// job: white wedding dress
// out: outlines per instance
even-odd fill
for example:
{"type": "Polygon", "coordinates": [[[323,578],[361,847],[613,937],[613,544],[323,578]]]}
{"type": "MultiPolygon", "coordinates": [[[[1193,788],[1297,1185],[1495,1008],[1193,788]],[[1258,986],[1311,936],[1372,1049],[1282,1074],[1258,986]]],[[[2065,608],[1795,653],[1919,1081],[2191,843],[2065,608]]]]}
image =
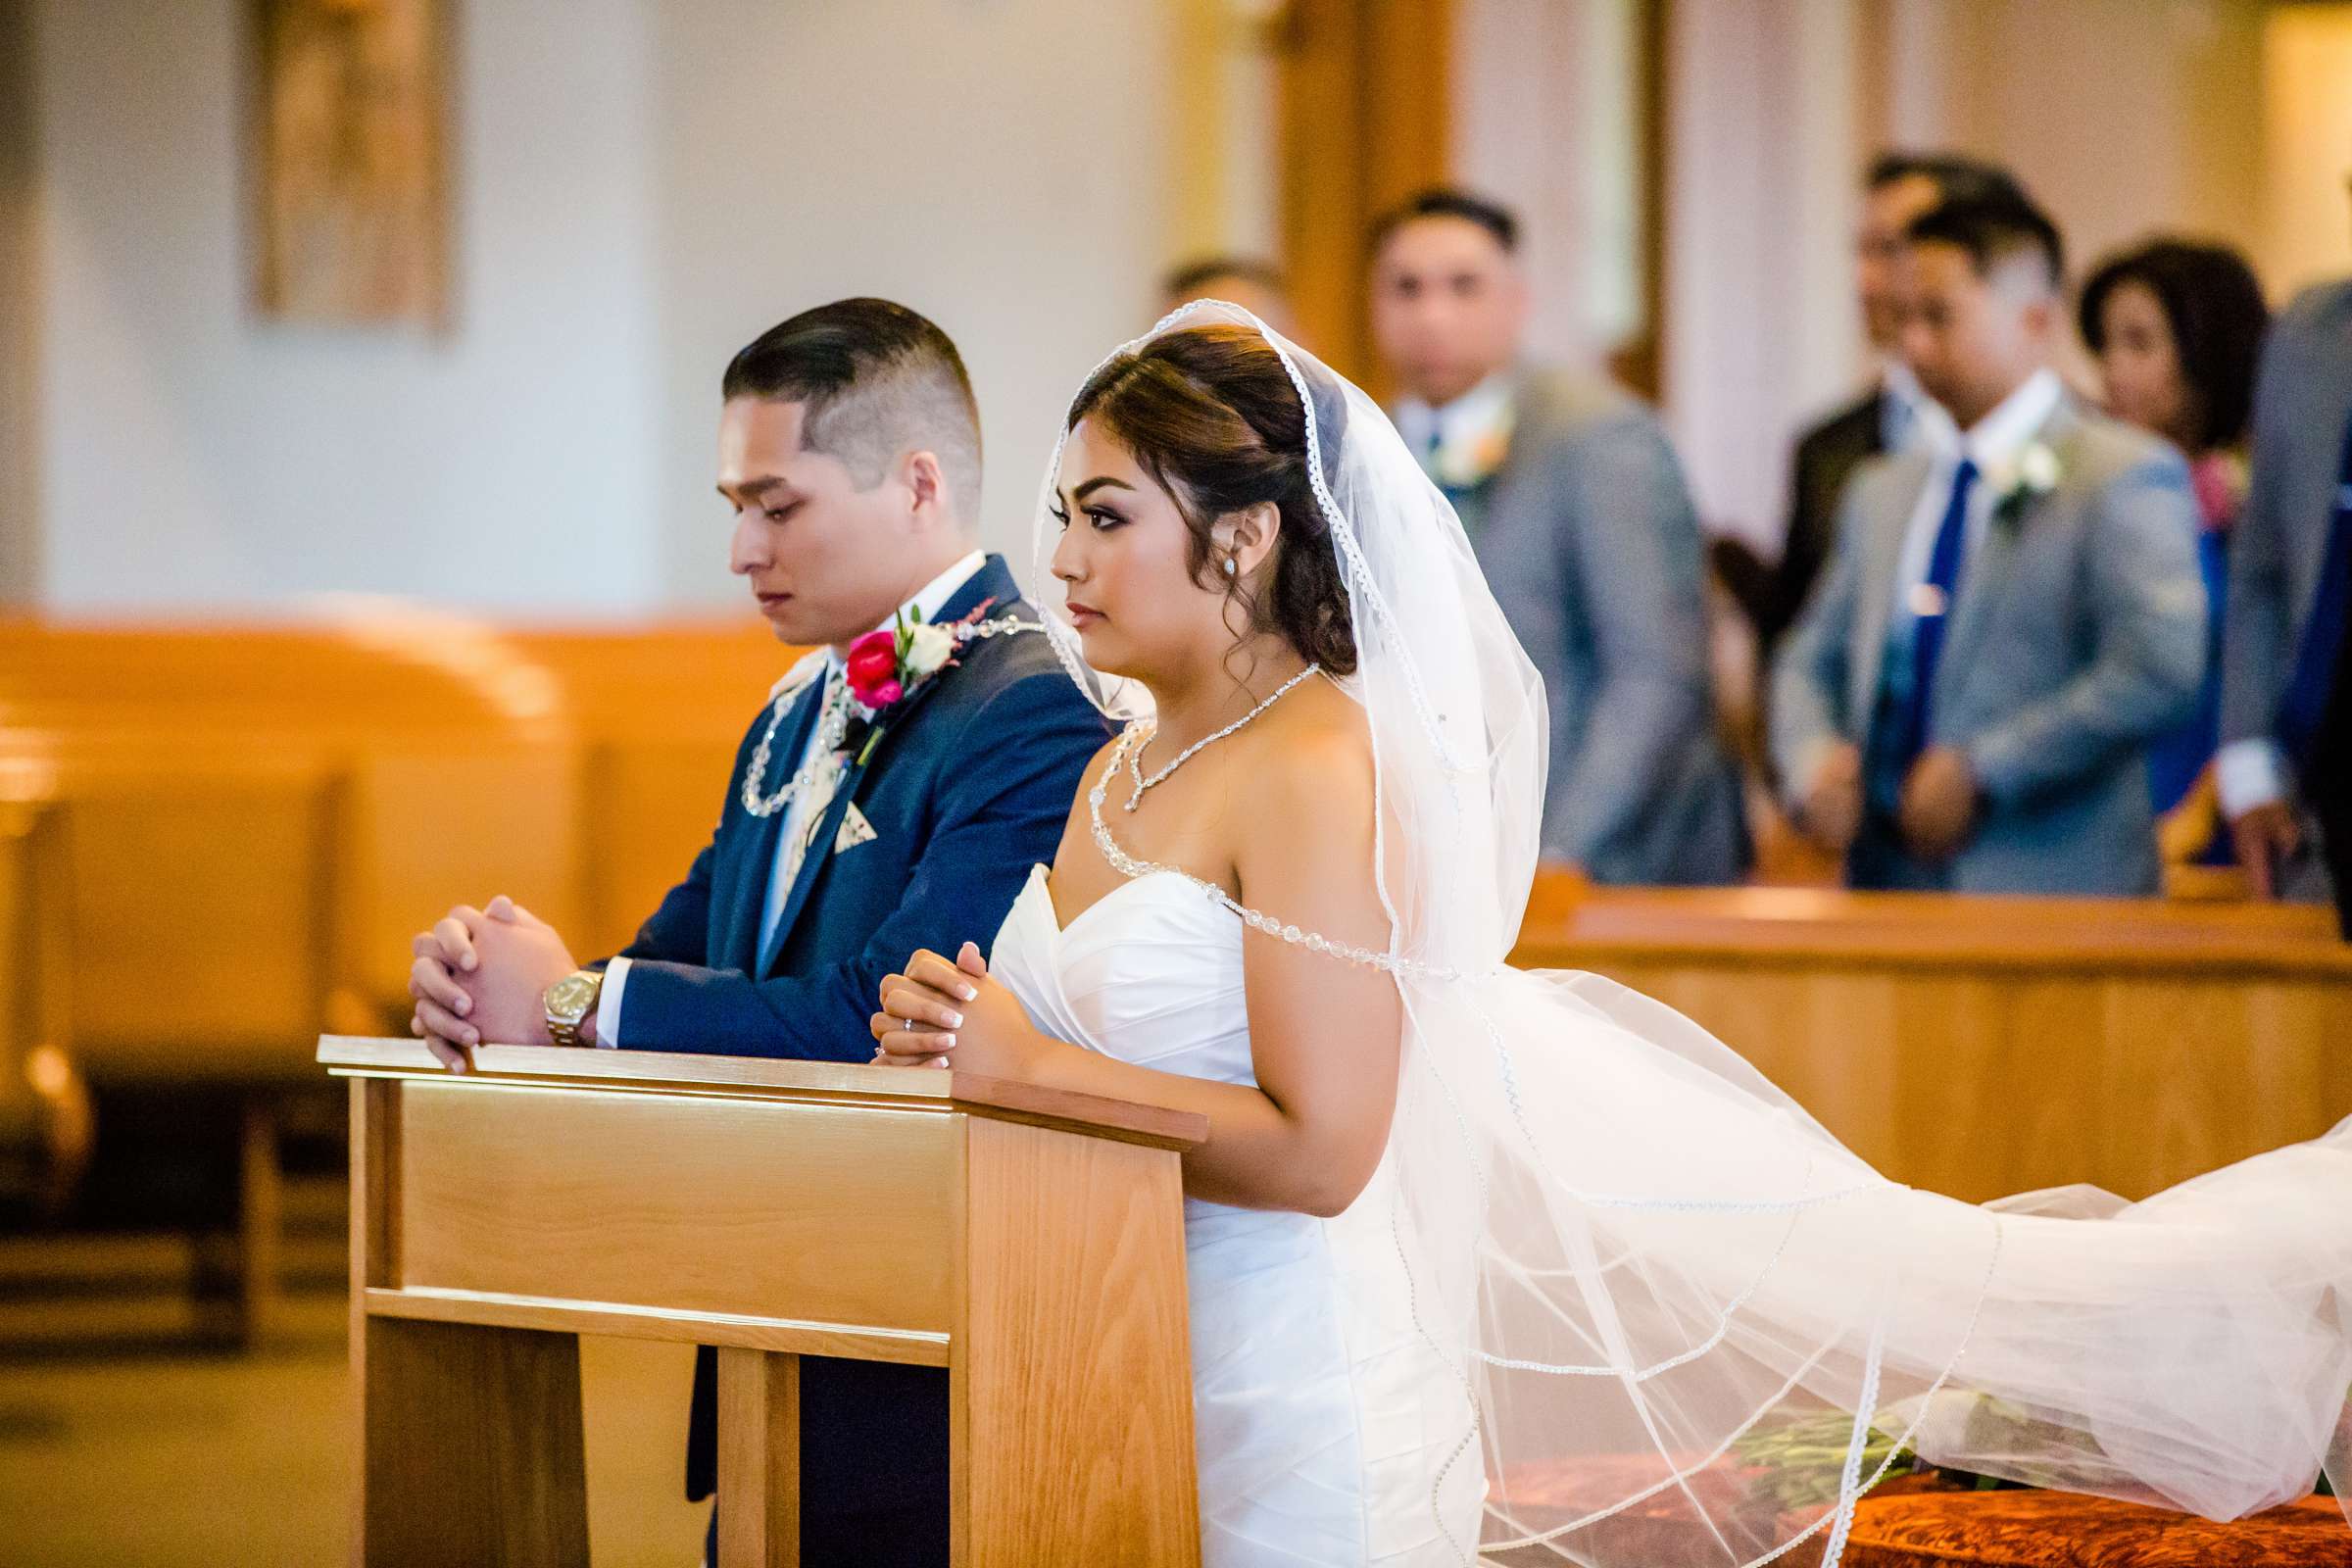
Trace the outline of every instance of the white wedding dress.
{"type": "MultiPolygon", "coordinates": [[[[1432,1482],[1461,1436],[1462,1386],[1412,1328],[1404,1268],[1388,1226],[1384,1189],[1394,1169],[1385,1162],[1364,1197],[1336,1219],[1186,1200],[1188,1287],[1204,1564],[1211,1568],[1459,1562],[1433,1514],[1432,1482]]],[[[992,973],[1015,994],[1038,1028],[1063,1041],[1152,1069],[1228,1082],[1254,1083],[1243,984],[1243,921],[1185,878],[1162,872],[1123,882],[1061,929],[1040,866],[1014,905],[991,955],[992,973]]],[[[1447,1508],[1457,1540],[1476,1540],[1481,1469],[1472,1463],[1453,1466],[1447,1508]]]]}
{"type": "MultiPolygon", "coordinates": [[[[1977,1206],[1905,1187],[1873,1170],[1729,1047],[1669,1008],[1596,976],[1508,965],[1536,868],[1548,747],[1542,684],[1502,616],[1453,511],[1369,398],[1241,310],[1197,303],[1106,360],[1088,387],[1129,374],[1161,336],[1206,325],[1259,332],[1281,357],[1303,411],[1307,478],[1345,582],[1357,667],[1338,683],[1361,707],[1376,767],[1374,881],[1389,934],[1384,951],[1348,949],[1124,850],[1099,819],[1114,758],[1093,790],[1097,848],[1124,880],[1061,930],[1042,875],[1032,878],[998,936],[991,964],[1043,1030],[1077,1046],[1170,1073],[1252,1083],[1243,966],[1246,932],[1389,972],[1403,1004],[1396,1104],[1380,1169],[1348,1212],[1333,1219],[1188,1201],[1187,1236],[1203,1553],[1213,1567],[1562,1561],[1593,1568],[1662,1568],[1639,1518],[1664,1518],[1687,1543],[1676,1568],[1838,1563],[1856,1509],[1898,1441],[1937,1465],[2231,1519],[2307,1494],[2319,1470],[2352,1481],[2352,1121],[2133,1203],[2082,1187],[1977,1206]]],[[[1044,626],[1080,687],[1112,718],[1150,723],[1149,695],[1086,670],[1075,631],[1049,604],[1044,626]]],[[[1039,582],[1060,528],[1057,447],[1037,509],[1039,582]]]]}

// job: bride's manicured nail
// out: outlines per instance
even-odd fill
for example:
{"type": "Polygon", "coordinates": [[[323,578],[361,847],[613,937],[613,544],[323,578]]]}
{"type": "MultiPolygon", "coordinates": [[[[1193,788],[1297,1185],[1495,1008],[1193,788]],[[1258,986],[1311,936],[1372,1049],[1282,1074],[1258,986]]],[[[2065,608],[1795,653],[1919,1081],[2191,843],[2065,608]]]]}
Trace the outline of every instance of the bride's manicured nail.
{"type": "Polygon", "coordinates": [[[953,1010],[945,1012],[946,1027],[950,1029],[956,1029],[960,1027],[964,1020],[960,1013],[953,1010]]]}
{"type": "Polygon", "coordinates": [[[968,985],[958,985],[956,994],[962,1000],[968,1002],[975,1000],[977,995],[976,990],[968,985]]]}

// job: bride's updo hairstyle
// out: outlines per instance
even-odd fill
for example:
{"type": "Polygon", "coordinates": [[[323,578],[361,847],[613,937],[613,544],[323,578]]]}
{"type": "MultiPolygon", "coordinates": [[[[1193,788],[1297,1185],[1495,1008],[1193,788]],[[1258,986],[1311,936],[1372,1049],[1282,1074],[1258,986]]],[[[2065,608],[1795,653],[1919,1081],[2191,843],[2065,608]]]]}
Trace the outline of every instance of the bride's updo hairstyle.
{"type": "MultiPolygon", "coordinates": [[[[1304,412],[1279,352],[1255,329],[1239,323],[1207,323],[1161,333],[1102,365],[1071,405],[1068,426],[1090,417],[1121,443],[1172,497],[1189,529],[1188,564],[1194,582],[1204,589],[1223,583],[1229,602],[1241,610],[1250,632],[1278,632],[1302,657],[1334,675],[1353,674],[1358,660],[1346,587],[1328,523],[1312,495],[1307,465],[1304,412]],[[1275,504],[1281,519],[1269,588],[1261,595],[1241,582],[1227,583],[1212,567],[1214,523],[1224,514],[1262,503],[1275,504]]],[[[1337,392],[1316,398],[1317,437],[1328,462],[1344,434],[1345,408],[1337,392]]]]}

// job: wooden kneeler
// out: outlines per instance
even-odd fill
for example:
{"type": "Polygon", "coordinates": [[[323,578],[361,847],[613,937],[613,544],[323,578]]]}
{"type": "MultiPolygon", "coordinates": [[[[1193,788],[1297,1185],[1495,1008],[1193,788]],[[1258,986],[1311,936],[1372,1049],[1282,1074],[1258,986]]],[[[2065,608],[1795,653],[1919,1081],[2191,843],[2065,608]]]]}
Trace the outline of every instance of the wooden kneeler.
{"type": "Polygon", "coordinates": [[[485,1046],[469,1075],[444,1073],[419,1043],[326,1037],[318,1059],[352,1082],[352,1337],[358,1418],[355,1565],[586,1565],[588,1552],[577,1335],[590,1333],[711,1344],[718,1351],[720,1568],[775,1568],[798,1561],[798,1357],[816,1354],[946,1367],[951,1381],[953,1559],[962,1568],[1199,1563],[1179,1153],[1206,1136],[1200,1116],[947,1072],[639,1053],[485,1046]]]}

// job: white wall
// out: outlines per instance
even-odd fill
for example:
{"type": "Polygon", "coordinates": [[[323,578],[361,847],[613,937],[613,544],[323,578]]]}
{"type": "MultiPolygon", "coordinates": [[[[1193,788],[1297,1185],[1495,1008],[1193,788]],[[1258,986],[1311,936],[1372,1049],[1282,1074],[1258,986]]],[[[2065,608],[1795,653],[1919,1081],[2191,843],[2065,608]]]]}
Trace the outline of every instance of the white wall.
{"type": "Polygon", "coordinates": [[[36,15],[43,181],[43,599],[59,612],[270,609],[311,591],[362,590],[501,609],[635,610],[659,598],[653,547],[652,369],[643,34],[636,0],[575,0],[556,13],[515,0],[468,0],[457,45],[456,327],[446,336],[268,324],[247,310],[240,100],[245,5],[238,0],[45,0],[36,15]]]}
{"type": "Polygon", "coordinates": [[[2265,155],[2262,0],[1677,0],[1671,49],[1665,401],[1707,523],[1778,548],[1788,452],[1795,430],[1838,394],[1858,387],[1867,368],[1845,260],[1862,170],[1880,147],[1951,148],[2011,165],[2065,229],[2076,273],[2102,252],[2162,227],[2227,237],[2269,265],[2261,204],[2265,155]]]}
{"type": "Polygon", "coordinates": [[[1864,159],[1854,124],[1855,71],[1847,0],[1680,0],[1672,12],[1666,209],[1665,402],[1669,421],[1705,523],[1778,551],[1789,439],[1798,425],[1851,390],[1859,374],[1862,338],[1848,263],[1858,171],[1864,159]]]}
{"type": "Polygon", "coordinates": [[[1522,221],[1522,254],[1534,296],[1527,345],[1532,356],[1552,363],[1588,363],[1645,328],[1642,281],[1639,54],[1640,9],[1634,0],[1463,0],[1457,9],[1452,93],[1453,172],[1463,183],[1510,204],[1522,221]]]}
{"type": "Polygon", "coordinates": [[[739,599],[724,570],[724,520],[710,493],[717,377],[734,349],[791,312],[848,293],[886,293],[932,315],[962,344],[980,391],[990,461],[988,536],[1026,559],[1029,506],[1060,406],[1096,358],[1144,321],[1163,253],[1166,5],[1063,6],[1048,0],[461,0],[457,16],[455,326],[447,335],[283,327],[249,314],[240,112],[244,0],[34,0],[39,113],[39,454],[43,604],[62,612],[275,611],[312,592],[359,589],[519,614],[632,613],[739,599]]]}
{"type": "Polygon", "coordinates": [[[725,574],[725,514],[710,491],[719,378],[730,356],[760,332],[799,310],[849,294],[884,295],[925,313],[958,342],[979,393],[986,452],[985,536],[1025,573],[1036,492],[1062,409],[1095,362],[1149,323],[1166,247],[1169,7],[1163,4],[1068,5],[1057,0],[700,0],[662,11],[657,38],[658,318],[663,349],[659,465],[664,591],[676,602],[737,602],[742,592],[725,574]]]}

